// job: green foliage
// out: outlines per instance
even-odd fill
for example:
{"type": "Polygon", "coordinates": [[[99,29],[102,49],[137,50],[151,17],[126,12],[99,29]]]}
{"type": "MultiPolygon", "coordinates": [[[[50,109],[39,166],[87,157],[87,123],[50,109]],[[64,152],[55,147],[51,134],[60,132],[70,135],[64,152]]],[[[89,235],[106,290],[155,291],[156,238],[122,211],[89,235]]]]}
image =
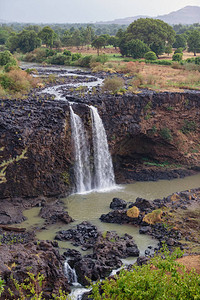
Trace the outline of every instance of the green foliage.
{"type": "Polygon", "coordinates": [[[106,38],[104,36],[100,36],[98,37],[92,41],[92,45],[91,43],[92,47],[95,47],[93,48],[97,49],[97,53],[99,56],[99,52],[102,47],[106,45],[106,38]]]}
{"type": "Polygon", "coordinates": [[[81,53],[75,53],[71,55],[72,59],[72,61],[75,61],[81,58],[82,57],[81,53]]]}
{"type": "Polygon", "coordinates": [[[146,53],[150,51],[150,48],[142,41],[138,39],[133,39],[127,42],[127,55],[130,56],[135,59],[139,58],[143,58],[145,54],[146,53]]]}
{"type": "Polygon", "coordinates": [[[184,48],[180,47],[176,49],[174,53],[174,54],[181,53],[182,55],[183,51],[183,49],[184,48]]]}
{"type": "Polygon", "coordinates": [[[181,62],[180,61],[182,60],[183,54],[184,53],[177,53],[173,55],[172,60],[173,61],[181,62]]]}
{"type": "Polygon", "coordinates": [[[19,49],[24,53],[33,51],[33,50],[41,45],[41,41],[37,34],[34,30],[23,30],[23,31],[17,34],[11,35],[7,42],[7,46],[10,51],[13,52],[19,49]]]}
{"type": "MultiPolygon", "coordinates": [[[[11,278],[14,285],[14,288],[11,290],[10,288],[6,288],[6,285],[5,288],[9,292],[10,296],[9,300],[10,299],[15,300],[13,299],[24,300],[28,299],[35,300],[43,300],[47,298],[44,295],[43,290],[45,282],[45,278],[43,274],[39,273],[36,275],[30,272],[27,272],[27,276],[22,283],[18,282],[11,274],[11,278]]],[[[58,294],[52,294],[50,300],[65,300],[70,299],[65,292],[60,289],[59,290],[58,294]]],[[[0,283],[0,288],[1,286],[1,281],[0,283]]],[[[1,291],[0,294],[1,296],[1,291]]]]}
{"type": "Polygon", "coordinates": [[[180,47],[184,49],[186,48],[186,42],[187,44],[186,38],[184,34],[179,34],[177,35],[176,35],[174,44],[173,45],[174,48],[180,48],[180,47]]]}
{"type": "Polygon", "coordinates": [[[164,248],[161,253],[155,256],[147,265],[139,266],[134,265],[131,271],[121,270],[119,275],[117,275],[113,278],[109,278],[92,285],[92,294],[94,300],[108,299],[112,300],[128,300],[132,299],[137,300],[141,299],[148,300],[153,299],[157,300],[164,299],[175,299],[190,300],[199,299],[200,289],[200,275],[193,270],[191,272],[187,273],[184,267],[179,265],[175,260],[184,254],[178,249],[170,255],[169,251],[164,248]]]}
{"type": "MultiPolygon", "coordinates": [[[[8,160],[4,160],[0,165],[0,184],[5,183],[7,182],[6,175],[6,170],[9,165],[15,162],[17,162],[21,160],[22,159],[26,159],[28,158],[24,155],[27,153],[27,149],[24,149],[21,154],[22,155],[19,155],[13,158],[11,158],[8,160]]],[[[3,151],[4,149],[5,148],[0,148],[0,151],[3,151]]]]}
{"type": "Polygon", "coordinates": [[[11,51],[5,50],[7,51],[0,52],[0,66],[4,66],[8,64],[9,63],[14,64],[12,65],[17,65],[17,63],[15,59],[11,53],[9,52],[11,51]]]}
{"type": "Polygon", "coordinates": [[[171,141],[173,139],[171,131],[169,128],[164,127],[164,129],[163,127],[160,131],[160,136],[164,139],[168,141],[171,141]]]}
{"type": "Polygon", "coordinates": [[[168,55],[172,53],[172,46],[171,45],[167,45],[165,48],[165,53],[169,54],[168,55]]]}
{"type": "Polygon", "coordinates": [[[170,60],[159,59],[151,61],[146,61],[152,64],[163,65],[172,65],[173,62],[170,60]]]}
{"type": "Polygon", "coordinates": [[[55,39],[55,33],[53,29],[48,26],[46,26],[39,32],[38,36],[46,46],[51,48],[53,47],[53,43],[55,39]]]}
{"type": "Polygon", "coordinates": [[[108,56],[105,54],[101,54],[103,55],[99,55],[96,59],[96,62],[101,62],[99,63],[105,64],[108,60],[108,56]]]}
{"type": "Polygon", "coordinates": [[[124,87],[124,80],[122,78],[115,76],[113,77],[107,77],[104,81],[102,88],[103,91],[109,91],[113,93],[118,93],[116,92],[124,87]]]}
{"type": "Polygon", "coordinates": [[[149,52],[145,53],[144,57],[146,61],[147,60],[150,61],[158,59],[157,58],[157,57],[155,53],[156,52],[151,51],[147,51],[149,52]]]}
{"type": "Polygon", "coordinates": [[[125,41],[128,41],[132,39],[138,39],[142,41],[147,45],[149,46],[151,50],[155,52],[157,56],[158,55],[162,54],[165,50],[165,44],[171,45],[174,42],[175,38],[175,33],[171,26],[170,26],[166,23],[160,20],[155,19],[147,18],[146,19],[140,18],[129,25],[126,32],[124,36],[125,41]]]}
{"type": "Polygon", "coordinates": [[[2,294],[4,290],[5,284],[4,280],[1,279],[1,276],[0,279],[0,297],[1,295],[2,294]]]}
{"type": "Polygon", "coordinates": [[[184,124],[181,129],[181,130],[184,134],[188,134],[190,132],[196,131],[197,126],[195,121],[192,121],[184,120],[184,124]]]}
{"type": "Polygon", "coordinates": [[[198,30],[194,30],[189,34],[187,44],[188,42],[188,50],[189,52],[193,52],[196,57],[196,53],[200,52],[200,31],[198,30]]]}
{"type": "Polygon", "coordinates": [[[78,61],[78,65],[82,67],[90,67],[90,64],[92,59],[92,55],[89,55],[85,56],[79,59],[78,61]]]}

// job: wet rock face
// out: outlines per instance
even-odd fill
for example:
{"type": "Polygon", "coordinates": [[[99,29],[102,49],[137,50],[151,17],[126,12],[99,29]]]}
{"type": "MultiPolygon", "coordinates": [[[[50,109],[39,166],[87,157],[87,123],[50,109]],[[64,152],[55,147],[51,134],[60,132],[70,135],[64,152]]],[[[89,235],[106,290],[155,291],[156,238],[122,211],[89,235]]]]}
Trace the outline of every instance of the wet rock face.
{"type": "Polygon", "coordinates": [[[69,105],[65,102],[56,103],[52,101],[48,102],[39,98],[33,100],[29,99],[21,101],[16,101],[4,100],[4,105],[0,107],[1,112],[0,125],[0,146],[1,150],[0,154],[1,158],[6,161],[12,158],[20,157],[23,151],[26,151],[24,159],[19,159],[18,162],[13,161],[5,170],[6,183],[0,184],[0,198],[23,197],[37,197],[43,195],[48,197],[52,197],[63,194],[69,193],[71,184],[70,182],[71,162],[71,134],[69,114],[69,105]]]}
{"type": "MultiPolygon", "coordinates": [[[[193,140],[188,136],[181,136],[180,131],[186,121],[194,121],[198,126],[200,109],[200,93],[164,93],[144,92],[140,94],[128,94],[121,96],[115,96],[103,93],[99,89],[96,95],[89,94],[85,97],[81,98],[75,94],[69,95],[69,89],[63,89],[63,98],[78,102],[73,107],[75,112],[81,117],[88,132],[90,144],[92,143],[91,132],[91,119],[89,109],[85,104],[97,106],[107,134],[110,149],[113,159],[116,178],[118,183],[126,183],[135,180],[147,180],[170,179],[190,175],[193,171],[183,170],[160,170],[160,168],[153,168],[140,162],[144,157],[153,161],[166,161],[188,165],[196,165],[200,164],[199,156],[197,154],[183,155],[189,151],[189,146],[193,140]],[[168,141],[160,133],[162,128],[167,128],[172,131],[173,139],[168,141]],[[168,107],[174,107],[169,111],[168,107]]],[[[24,159],[14,160],[5,170],[5,181],[0,184],[0,199],[18,197],[31,198],[41,196],[50,197],[65,196],[73,190],[74,184],[73,164],[74,158],[74,150],[72,144],[69,105],[67,100],[52,100],[52,96],[38,95],[36,91],[23,100],[3,100],[0,110],[0,162],[18,158],[25,151],[24,159]]],[[[197,126],[193,137],[195,145],[199,140],[199,127],[197,126]]],[[[85,81],[84,77],[78,78],[74,81],[85,81]]],[[[5,214],[3,222],[8,222],[8,218],[5,214]]],[[[72,78],[68,78],[69,83],[73,82],[72,78]]]]}
{"type": "Polygon", "coordinates": [[[52,293],[58,293],[60,287],[67,292],[70,292],[70,287],[65,276],[63,272],[63,258],[59,254],[58,250],[53,247],[51,243],[47,242],[31,242],[24,245],[19,244],[17,245],[0,245],[0,268],[1,278],[5,280],[6,286],[4,294],[2,295],[3,299],[9,299],[9,293],[7,289],[10,288],[14,291],[14,293],[17,299],[18,293],[14,287],[11,277],[11,273],[15,279],[21,284],[27,277],[27,273],[28,271],[36,275],[39,273],[43,274],[45,278],[43,285],[43,289],[44,293],[43,295],[44,299],[51,299],[52,293]]]}

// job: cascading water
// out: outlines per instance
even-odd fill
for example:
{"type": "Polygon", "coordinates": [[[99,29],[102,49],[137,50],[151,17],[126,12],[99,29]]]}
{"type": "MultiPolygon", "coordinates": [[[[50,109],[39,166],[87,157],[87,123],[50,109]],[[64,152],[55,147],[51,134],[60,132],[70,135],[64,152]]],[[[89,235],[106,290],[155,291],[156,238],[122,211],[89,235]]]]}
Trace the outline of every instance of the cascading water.
{"type": "Polygon", "coordinates": [[[65,261],[64,266],[64,271],[65,275],[67,278],[69,283],[71,284],[75,284],[79,281],[77,281],[77,276],[75,270],[71,268],[67,261],[65,261]]]}
{"type": "Polygon", "coordinates": [[[75,166],[74,171],[75,169],[76,187],[76,191],[79,193],[83,193],[83,192],[91,190],[91,183],[90,162],[90,154],[89,145],[86,133],[84,127],[84,125],[80,117],[76,114],[74,112],[71,106],[70,105],[71,118],[72,136],[73,136],[75,151],[75,166]]]}
{"type": "Polygon", "coordinates": [[[106,133],[101,119],[98,113],[97,108],[90,106],[92,122],[93,148],[94,163],[93,170],[93,176],[91,176],[90,152],[89,145],[83,122],[79,116],[75,113],[70,105],[72,134],[74,142],[75,152],[75,166],[76,190],[79,194],[88,191],[89,191],[93,188],[97,190],[108,188],[115,186],[114,174],[112,160],[111,156],[109,152],[106,133]]]}
{"type": "Polygon", "coordinates": [[[94,178],[94,187],[97,189],[102,189],[111,187],[115,185],[115,181],[113,167],[112,160],[111,156],[109,152],[106,133],[101,119],[98,113],[98,111],[96,107],[90,106],[91,111],[92,123],[93,142],[94,160],[94,171],[95,169],[94,178]]]}

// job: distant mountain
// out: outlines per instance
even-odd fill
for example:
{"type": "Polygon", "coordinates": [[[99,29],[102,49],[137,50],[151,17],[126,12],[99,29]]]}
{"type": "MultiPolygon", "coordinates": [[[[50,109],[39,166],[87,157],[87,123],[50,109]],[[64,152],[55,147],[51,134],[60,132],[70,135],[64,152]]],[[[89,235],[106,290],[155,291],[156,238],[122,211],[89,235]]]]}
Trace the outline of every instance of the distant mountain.
{"type": "MultiPolygon", "coordinates": [[[[200,6],[187,6],[183,8],[165,15],[161,15],[156,17],[152,17],[155,19],[159,19],[165,21],[166,23],[174,25],[175,24],[189,24],[200,23],[200,6]]],[[[150,16],[140,15],[139,16],[123,18],[121,19],[116,19],[112,21],[100,22],[97,23],[99,24],[113,24],[128,25],[134,21],[140,18],[147,18],[150,16]]]]}

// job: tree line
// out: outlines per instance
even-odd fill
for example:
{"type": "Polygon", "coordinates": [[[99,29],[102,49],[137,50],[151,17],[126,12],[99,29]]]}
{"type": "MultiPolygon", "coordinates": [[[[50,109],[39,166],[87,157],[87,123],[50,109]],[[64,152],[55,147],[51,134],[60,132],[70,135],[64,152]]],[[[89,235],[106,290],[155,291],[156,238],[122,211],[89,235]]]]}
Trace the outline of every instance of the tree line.
{"type": "Polygon", "coordinates": [[[5,26],[0,26],[0,43],[2,50],[7,49],[12,52],[19,51],[23,53],[30,52],[44,44],[48,48],[56,48],[76,46],[78,51],[81,46],[93,47],[96,48],[98,55],[101,48],[110,45],[114,47],[118,47],[122,55],[134,58],[142,58],[148,52],[154,52],[157,57],[164,53],[172,53],[172,48],[178,48],[187,49],[195,55],[200,52],[200,24],[194,24],[190,26],[176,25],[172,27],[163,21],[149,18],[142,18],[133,22],[126,28],[113,25],[107,28],[112,28],[112,32],[116,32],[114,34],[102,33],[101,30],[97,31],[102,27],[93,28],[95,26],[85,25],[79,28],[77,23],[73,26],[63,27],[56,24],[52,27],[48,26],[30,25],[24,28],[20,31],[13,31],[13,27],[5,26]]]}

